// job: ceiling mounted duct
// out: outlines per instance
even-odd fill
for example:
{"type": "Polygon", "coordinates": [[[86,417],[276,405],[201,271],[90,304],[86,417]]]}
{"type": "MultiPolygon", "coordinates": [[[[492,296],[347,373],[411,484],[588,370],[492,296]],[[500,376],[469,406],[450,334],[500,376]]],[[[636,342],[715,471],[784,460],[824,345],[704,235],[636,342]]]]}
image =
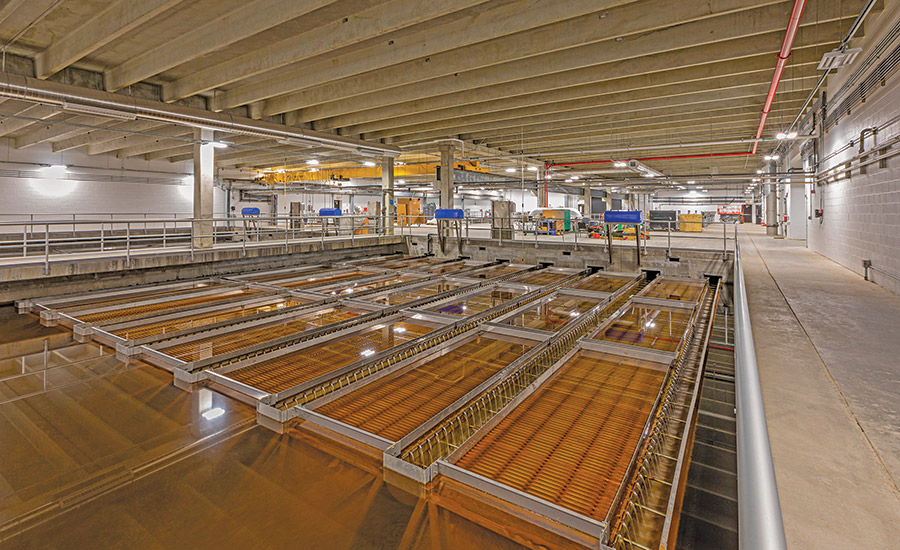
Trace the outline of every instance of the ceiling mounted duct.
{"type": "Polygon", "coordinates": [[[823,55],[822,59],[816,68],[821,71],[834,70],[850,65],[862,51],[862,48],[842,49],[838,48],[823,55]]]}

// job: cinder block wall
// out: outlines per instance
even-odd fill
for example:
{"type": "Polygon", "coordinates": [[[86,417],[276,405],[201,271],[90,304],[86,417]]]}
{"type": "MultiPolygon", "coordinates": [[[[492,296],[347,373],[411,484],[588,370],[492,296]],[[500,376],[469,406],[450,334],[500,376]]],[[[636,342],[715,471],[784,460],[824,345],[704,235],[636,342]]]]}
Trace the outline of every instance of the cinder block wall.
{"type": "MultiPolygon", "coordinates": [[[[815,208],[823,207],[825,217],[809,220],[808,243],[809,248],[858,273],[863,274],[863,259],[871,260],[874,266],[900,277],[900,155],[887,160],[887,168],[882,168],[876,163],[868,166],[864,175],[855,169],[848,178],[816,188],[817,194],[812,197],[815,208]]],[[[824,152],[826,157],[853,140],[854,146],[825,161],[825,168],[841,164],[859,153],[859,140],[861,129],[881,126],[893,120],[891,124],[880,130],[877,139],[878,143],[884,143],[900,135],[900,74],[896,73],[886,81],[886,86],[880,87],[829,130],[825,137],[824,152]]],[[[866,37],[861,45],[864,49],[858,60],[863,59],[871,48],[900,16],[887,10],[866,23],[866,37]]],[[[900,280],[870,270],[870,279],[894,292],[900,293],[900,280]]],[[[828,84],[832,94],[836,92],[853,69],[842,69],[828,84]]],[[[866,151],[874,150],[871,137],[866,137],[866,151]]],[[[895,144],[891,150],[900,150],[900,144],[895,144]]]]}

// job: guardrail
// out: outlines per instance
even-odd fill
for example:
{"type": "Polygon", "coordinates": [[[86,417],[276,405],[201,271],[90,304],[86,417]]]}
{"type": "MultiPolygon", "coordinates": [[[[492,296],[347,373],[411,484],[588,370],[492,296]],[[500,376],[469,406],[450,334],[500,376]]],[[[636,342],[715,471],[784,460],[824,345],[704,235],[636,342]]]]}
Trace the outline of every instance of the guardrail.
{"type": "MultiPolygon", "coordinates": [[[[240,246],[245,256],[248,242],[283,242],[286,251],[292,242],[319,239],[323,247],[326,237],[346,237],[352,241],[359,235],[397,234],[401,236],[431,236],[437,229],[433,225],[409,222],[423,220],[424,216],[396,215],[397,225],[385,224],[385,217],[380,215],[304,216],[247,216],[200,218],[186,217],[182,214],[150,215],[135,215],[131,218],[119,218],[120,214],[98,214],[92,217],[85,214],[75,214],[55,219],[40,219],[43,214],[23,214],[16,220],[0,220],[0,257],[42,259],[46,274],[52,257],[68,254],[103,253],[107,256],[125,255],[126,267],[130,265],[132,252],[153,248],[190,251],[192,259],[195,249],[224,244],[240,246]]],[[[514,217],[498,218],[468,217],[461,220],[461,237],[467,243],[473,238],[494,240],[501,246],[535,246],[550,242],[573,244],[577,251],[580,243],[590,242],[603,246],[608,254],[612,254],[612,238],[624,238],[635,242],[638,262],[647,249],[647,239],[635,239],[635,231],[624,228],[586,226],[584,218],[568,221],[539,217],[514,217]]],[[[671,255],[673,238],[702,240],[710,244],[699,247],[705,249],[720,249],[725,260],[729,251],[731,238],[724,223],[722,235],[673,233],[672,221],[665,233],[667,254],[671,255]]]]}
{"type": "Polygon", "coordinates": [[[735,231],[734,310],[737,453],[738,501],[738,523],[739,545],[742,550],[785,550],[787,546],[768,434],[748,307],[737,232],[735,231]]]}
{"type": "Polygon", "coordinates": [[[379,222],[379,216],[256,216],[197,218],[186,218],[84,219],[30,220],[0,221],[0,234],[6,235],[0,243],[0,256],[44,259],[44,273],[49,273],[50,257],[65,254],[105,253],[111,256],[124,254],[128,267],[133,252],[146,248],[189,251],[193,260],[195,250],[226,243],[241,247],[242,255],[246,255],[247,244],[256,242],[283,243],[287,252],[289,243],[301,240],[319,240],[324,244],[326,237],[346,237],[353,241],[357,235],[384,234],[384,228],[379,222]]]}

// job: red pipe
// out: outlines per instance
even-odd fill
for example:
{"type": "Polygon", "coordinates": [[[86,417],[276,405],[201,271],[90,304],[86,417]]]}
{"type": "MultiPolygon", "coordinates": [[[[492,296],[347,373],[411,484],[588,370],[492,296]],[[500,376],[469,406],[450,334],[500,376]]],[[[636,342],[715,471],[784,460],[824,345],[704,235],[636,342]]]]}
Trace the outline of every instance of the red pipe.
{"type": "MultiPolygon", "coordinates": [[[[767,119],[769,113],[788,58],[790,56],[793,42],[800,24],[800,20],[806,4],[806,0],[795,0],[781,49],[778,55],[778,59],[770,86],[762,112],[760,123],[756,135],[757,139],[761,138],[767,119]]],[[[758,145],[758,142],[754,142],[751,154],[756,154],[758,145]]]]}
{"type": "MultiPolygon", "coordinates": [[[[740,156],[750,155],[753,153],[747,152],[730,152],[726,153],[700,154],[671,156],[651,157],[636,158],[631,160],[644,161],[671,160],[685,159],[740,156]]],[[[563,163],[546,163],[546,169],[558,166],[570,166],[583,165],[600,164],[618,162],[613,160],[600,160],[596,161],[590,161],[563,163]]]]}

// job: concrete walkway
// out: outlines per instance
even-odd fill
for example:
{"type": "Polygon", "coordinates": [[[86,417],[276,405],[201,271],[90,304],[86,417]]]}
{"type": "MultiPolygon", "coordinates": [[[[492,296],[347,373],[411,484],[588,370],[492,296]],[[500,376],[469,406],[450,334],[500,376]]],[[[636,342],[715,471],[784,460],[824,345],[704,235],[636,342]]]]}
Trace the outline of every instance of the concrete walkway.
{"type": "Polygon", "coordinates": [[[774,461],[789,548],[795,549],[900,548],[900,429],[900,341],[900,298],[808,249],[800,241],[774,240],[757,227],[741,226],[741,246],[750,309],[774,461]]]}

